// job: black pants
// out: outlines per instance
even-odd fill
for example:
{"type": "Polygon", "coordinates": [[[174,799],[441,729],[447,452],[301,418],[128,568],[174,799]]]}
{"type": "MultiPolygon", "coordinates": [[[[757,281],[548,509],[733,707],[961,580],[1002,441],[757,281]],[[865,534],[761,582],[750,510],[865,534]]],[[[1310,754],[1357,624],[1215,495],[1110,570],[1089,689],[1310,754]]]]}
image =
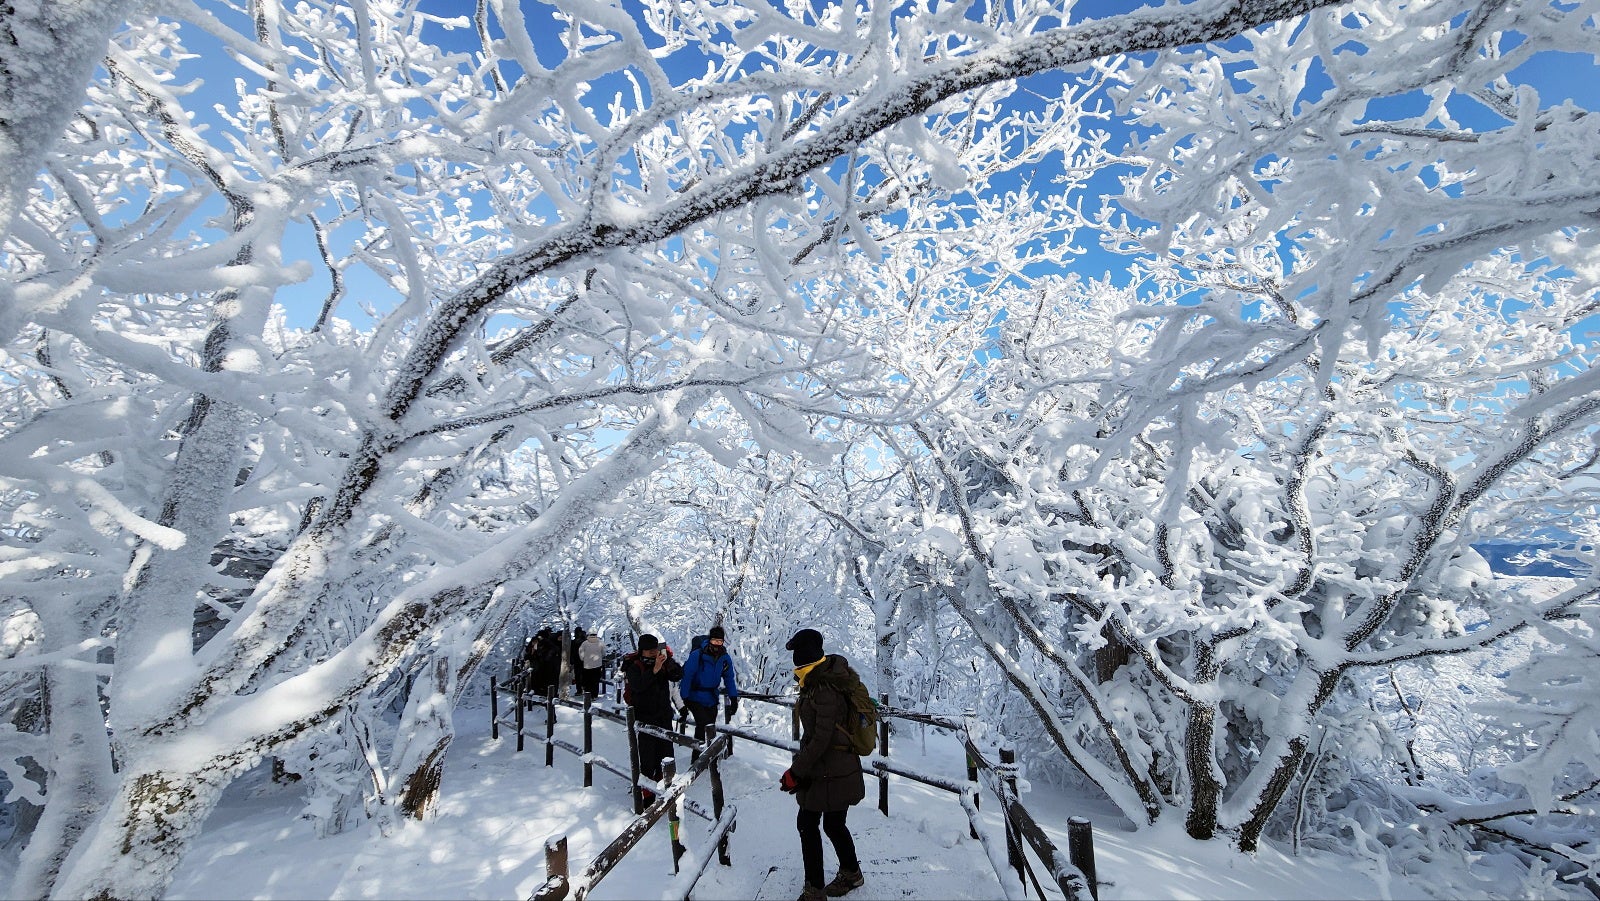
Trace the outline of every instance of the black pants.
{"type": "MultiPolygon", "coordinates": [[[[685,705],[695,724],[694,739],[699,742],[705,741],[709,727],[715,722],[717,711],[716,706],[705,706],[686,700],[685,705]]],[[[698,760],[699,750],[694,750],[691,755],[691,762],[698,760]]]]}
{"type": "Polygon", "coordinates": [[[820,888],[825,885],[823,861],[822,832],[826,833],[833,846],[841,871],[856,871],[860,869],[853,840],[846,824],[848,808],[838,811],[822,812],[800,809],[797,818],[797,827],[799,831],[806,883],[820,888]]]}
{"type": "Polygon", "coordinates": [[[598,698],[599,694],[599,689],[603,668],[597,667],[595,668],[581,668],[577,669],[576,681],[580,692],[598,698]]]}
{"type": "Polygon", "coordinates": [[[698,741],[704,741],[707,735],[708,727],[716,721],[717,709],[716,705],[706,706],[693,702],[686,701],[685,703],[695,724],[694,738],[698,741]]]}
{"type": "MultiPolygon", "coordinates": [[[[673,742],[640,732],[637,736],[640,772],[643,777],[658,781],[662,778],[662,759],[675,756],[673,742]]],[[[671,731],[671,725],[657,726],[667,731],[671,731]]]]}

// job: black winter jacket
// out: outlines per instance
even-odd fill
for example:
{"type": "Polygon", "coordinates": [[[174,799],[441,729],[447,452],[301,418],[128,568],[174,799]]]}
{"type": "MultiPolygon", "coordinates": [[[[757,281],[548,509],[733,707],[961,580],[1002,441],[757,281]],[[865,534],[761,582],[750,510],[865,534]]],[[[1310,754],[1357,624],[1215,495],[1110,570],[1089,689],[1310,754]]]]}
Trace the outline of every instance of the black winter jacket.
{"type": "Polygon", "coordinates": [[[800,689],[795,712],[802,728],[800,748],[793,758],[790,771],[803,785],[796,794],[800,807],[805,810],[826,812],[843,810],[861,801],[866,793],[860,757],[850,748],[848,735],[835,727],[844,726],[854,714],[848,696],[849,689],[859,678],[842,655],[830,655],[808,673],[800,689]]]}
{"type": "Polygon", "coordinates": [[[664,728],[671,728],[674,712],[669,686],[682,678],[683,670],[681,665],[670,656],[659,671],[655,671],[653,661],[635,653],[630,654],[623,667],[623,674],[637,721],[664,728]]]}

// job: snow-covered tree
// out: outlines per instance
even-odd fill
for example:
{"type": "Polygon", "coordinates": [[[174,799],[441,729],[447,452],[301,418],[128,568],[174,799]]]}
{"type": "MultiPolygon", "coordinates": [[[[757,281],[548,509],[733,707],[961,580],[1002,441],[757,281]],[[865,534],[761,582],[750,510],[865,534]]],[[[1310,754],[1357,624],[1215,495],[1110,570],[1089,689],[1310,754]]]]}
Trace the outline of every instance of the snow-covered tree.
{"type": "MultiPolygon", "coordinates": [[[[420,1],[250,2],[159,5],[106,40],[123,4],[28,3],[0,22],[0,224],[4,229],[0,591],[20,605],[9,673],[45,677],[46,730],[5,732],[7,773],[45,805],[11,890],[19,896],[156,896],[228,781],[268,754],[327,760],[311,799],[331,824],[364,800],[380,818],[427,810],[453,733],[449,712],[495,640],[559,560],[606,575],[630,599],[704,579],[720,607],[774,588],[770,610],[795,601],[755,570],[828,521],[850,539],[831,559],[870,605],[882,670],[893,658],[897,597],[928,623],[957,612],[1062,749],[1136,819],[1179,806],[1198,836],[1223,825],[1252,847],[1296,777],[1319,719],[1341,714],[1347,675],[1401,660],[1451,653],[1591,602],[1592,588],[1539,601],[1463,581],[1471,541],[1587,508],[1596,381],[1575,331],[1592,314],[1593,121],[1577,105],[1545,103],[1516,73],[1537,52],[1595,49],[1588,6],[1352,3],[1321,13],[1330,0],[1200,0],[1082,21],[1069,6],[970,3],[855,6],[480,1],[472,18],[439,17],[420,1]],[[740,469],[741,496],[718,499],[727,570],[590,567],[622,544],[572,548],[574,535],[617,534],[610,503],[689,447],[740,469]],[[828,503],[827,480],[778,474],[844,432],[831,417],[856,421],[898,465],[891,492],[845,475],[836,484],[875,500],[858,509],[828,503]],[[1089,224],[1140,259],[1132,286],[1040,275],[1068,266],[1089,224]],[[1118,204],[1136,219],[1086,218],[1069,190],[1110,162],[1135,167],[1118,204]],[[1086,96],[1109,79],[1142,135],[1132,154],[1091,133],[1086,96]],[[1466,597],[1490,611],[1490,633],[1460,633],[1453,612],[1466,597]],[[1059,69],[1069,87],[1043,99],[1016,80],[1059,69]],[[290,318],[315,279],[317,315],[290,318]]],[[[41,683],[18,677],[8,704],[41,683]]]]}
{"type": "Polygon", "coordinates": [[[984,393],[953,409],[967,412],[918,426],[937,467],[926,476],[941,493],[918,540],[936,562],[949,600],[973,624],[1018,690],[1033,700],[1060,749],[1137,819],[1178,807],[1196,835],[1207,836],[1221,823],[1253,845],[1320,730],[1363,697],[1341,695],[1350,675],[1411,659],[1474,651],[1535,621],[1558,619],[1594,602],[1593,586],[1535,600],[1490,577],[1472,543],[1563,522],[1569,475],[1592,454],[1592,394],[1572,416],[1523,417],[1568,377],[1581,378],[1588,364],[1565,337],[1572,314],[1593,302],[1564,279],[1546,279],[1505,258],[1471,268],[1434,295],[1412,295],[1374,358],[1355,340],[1325,384],[1311,362],[1272,380],[1198,401],[1135,436],[1136,453],[1107,462],[1072,426],[1102,419],[1096,369],[1151,337],[1140,329],[1123,330],[1133,344],[1092,349],[1116,328],[1105,286],[1068,307],[1050,306],[1002,331],[1007,360],[990,365],[984,393]],[[1488,622],[1468,633],[1458,610],[1467,605],[1489,611],[1488,622]],[[1510,298],[1544,297],[1531,308],[1510,298]]]}
{"type": "MultiPolygon", "coordinates": [[[[69,46],[75,72],[102,58],[86,96],[75,78],[29,80],[0,147],[5,193],[6,380],[19,389],[6,414],[6,592],[30,607],[40,630],[23,665],[51,678],[45,811],[11,890],[27,896],[156,896],[227,782],[254,762],[351,716],[359,727],[402,671],[410,688],[389,762],[364,754],[379,798],[411,814],[425,809],[450,740],[449,709],[522,595],[508,589],[555,555],[578,525],[692,434],[700,405],[720,393],[766,438],[789,427],[781,408],[826,412],[868,380],[851,331],[861,297],[805,290],[843,248],[873,253],[872,221],[908,195],[959,180],[961,147],[998,154],[995,102],[1022,76],[1114,55],[1222,38],[1323,4],[1207,1],[1068,26],[1049,8],[778,8],[480,3],[475,20],[444,20],[402,0],[357,5],[252,3],[163,6],[94,50],[120,5],[28,4],[0,44],[8,86],[50,69],[69,46]],[[507,503],[479,474],[525,443],[550,462],[552,491],[529,517],[484,514],[507,503]],[[314,274],[330,287],[310,328],[290,331],[278,310],[314,274]],[[233,549],[264,562],[259,578],[222,572],[233,549]]],[[[1051,134],[1065,106],[1016,135],[1051,134]]]]}
{"type": "MultiPolygon", "coordinates": [[[[1485,575],[1472,543],[1504,536],[1565,534],[1594,508],[1594,427],[1600,388],[1585,335],[1597,315],[1589,191],[1593,118],[1569,101],[1544,101],[1516,70],[1538,52],[1596,46],[1587,11],[1426,4],[1393,9],[1355,5],[1250,33],[1222,47],[1170,52],[1116,70],[1125,110],[1151,129],[1116,204],[1101,219],[1110,245],[1131,255],[1128,282],[1041,281],[1015,289],[980,389],[914,428],[930,457],[923,479],[942,493],[920,507],[922,559],[1064,754],[1137,821],[1177,808],[1196,837],[1224,828],[1253,849],[1316,749],[1316,737],[1365,703],[1353,677],[1404,660],[1472,652],[1534,622],[1560,620],[1595,603],[1592,582],[1545,600],[1485,575]],[[1464,604],[1489,610],[1487,623],[1467,633],[1457,612],[1464,604]]],[[[1334,741],[1327,755],[1359,753],[1334,741]]]]}

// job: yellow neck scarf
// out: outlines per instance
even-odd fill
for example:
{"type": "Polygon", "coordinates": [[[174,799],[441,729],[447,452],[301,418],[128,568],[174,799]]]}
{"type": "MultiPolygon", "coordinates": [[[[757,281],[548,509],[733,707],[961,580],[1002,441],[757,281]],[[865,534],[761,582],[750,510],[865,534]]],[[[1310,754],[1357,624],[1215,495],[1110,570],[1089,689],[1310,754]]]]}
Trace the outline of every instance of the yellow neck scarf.
{"type": "Polygon", "coordinates": [[[794,671],[797,682],[803,687],[806,675],[826,660],[826,656],[818,660],[800,667],[797,667],[794,671]]]}

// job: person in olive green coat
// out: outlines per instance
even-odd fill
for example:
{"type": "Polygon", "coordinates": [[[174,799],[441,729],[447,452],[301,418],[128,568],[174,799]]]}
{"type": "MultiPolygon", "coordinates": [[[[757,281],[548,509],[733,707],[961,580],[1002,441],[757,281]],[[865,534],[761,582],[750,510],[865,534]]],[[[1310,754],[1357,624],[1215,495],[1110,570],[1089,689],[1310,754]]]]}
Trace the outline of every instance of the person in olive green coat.
{"type": "Polygon", "coordinates": [[[795,793],[799,806],[797,821],[805,873],[805,887],[798,901],[823,901],[829,896],[842,896],[864,883],[853,840],[846,824],[848,809],[865,798],[865,784],[859,756],[849,745],[847,722],[852,713],[848,693],[859,678],[842,655],[824,655],[822,636],[814,629],[802,629],[785,645],[793,654],[800,694],[795,711],[802,730],[800,745],[780,783],[784,791],[795,793]],[[824,887],[822,833],[827,833],[839,862],[839,874],[824,887]]]}

